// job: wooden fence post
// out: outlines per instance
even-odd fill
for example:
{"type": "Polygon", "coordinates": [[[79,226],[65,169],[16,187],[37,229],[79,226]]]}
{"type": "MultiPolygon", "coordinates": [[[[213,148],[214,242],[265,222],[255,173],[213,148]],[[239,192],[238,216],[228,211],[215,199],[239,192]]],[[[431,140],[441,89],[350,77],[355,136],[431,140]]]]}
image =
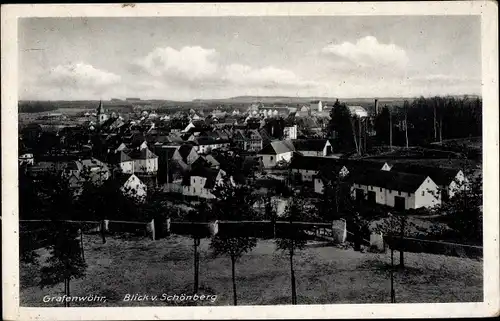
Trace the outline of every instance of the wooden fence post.
{"type": "Polygon", "coordinates": [[[172,219],[168,218],[166,220],[165,228],[165,232],[168,237],[170,235],[171,227],[171,220],[172,219]]]}
{"type": "Polygon", "coordinates": [[[217,220],[215,221],[210,223],[210,232],[211,236],[214,236],[218,234],[218,225],[219,221],[217,220]]]}
{"type": "Polygon", "coordinates": [[[149,224],[148,222],[149,228],[151,235],[152,240],[153,240],[157,239],[155,237],[155,223],[153,218],[149,224]]]}
{"type": "Polygon", "coordinates": [[[347,235],[346,225],[346,221],[343,219],[339,219],[341,220],[334,220],[332,223],[332,235],[336,242],[341,244],[345,243],[347,235]]]}

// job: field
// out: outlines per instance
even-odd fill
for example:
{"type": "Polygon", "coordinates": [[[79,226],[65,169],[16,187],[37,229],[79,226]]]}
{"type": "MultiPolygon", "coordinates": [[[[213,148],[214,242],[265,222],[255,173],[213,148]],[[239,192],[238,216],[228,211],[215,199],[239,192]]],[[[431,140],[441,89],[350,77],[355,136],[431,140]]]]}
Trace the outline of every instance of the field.
{"type": "MultiPolygon", "coordinates": [[[[138,238],[109,238],[104,246],[97,235],[85,236],[85,258],[89,267],[85,279],[71,281],[71,296],[106,295],[107,303],[72,303],[72,306],[146,306],[176,304],[171,302],[123,302],[125,294],[191,294],[193,281],[193,253],[192,240],[184,237],[174,236],[156,241],[138,238]]],[[[362,253],[316,243],[299,252],[295,259],[298,300],[298,304],[355,303],[390,303],[389,254],[362,253]]],[[[406,269],[395,272],[395,289],[397,302],[417,303],[428,302],[461,302],[482,301],[482,261],[426,254],[405,253],[406,269]]],[[[239,305],[290,304],[290,274],[288,256],[284,253],[275,251],[274,241],[261,241],[252,252],[243,256],[236,266],[236,274],[239,305]]],[[[214,259],[209,248],[209,240],[204,239],[200,246],[200,294],[214,294],[218,296],[216,302],[204,301],[203,305],[232,305],[232,290],[230,260],[224,257],[214,259]]],[[[45,303],[41,300],[46,295],[63,295],[63,284],[42,290],[37,284],[39,280],[39,267],[21,264],[20,273],[20,306],[62,306],[62,303],[45,303]]],[[[47,250],[38,250],[42,261],[47,258],[47,250]]],[[[399,253],[395,251],[395,263],[398,263],[399,253]]]]}

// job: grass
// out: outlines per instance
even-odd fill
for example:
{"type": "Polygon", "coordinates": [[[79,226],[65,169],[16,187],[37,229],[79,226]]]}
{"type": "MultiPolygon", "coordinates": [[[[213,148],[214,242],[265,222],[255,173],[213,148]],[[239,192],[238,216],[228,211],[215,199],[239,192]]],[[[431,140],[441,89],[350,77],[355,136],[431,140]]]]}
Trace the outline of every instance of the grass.
{"type": "MultiPolygon", "coordinates": [[[[107,303],[72,303],[72,306],[153,306],[175,304],[170,302],[123,302],[124,294],[191,294],[193,281],[193,256],[192,239],[172,235],[167,239],[153,241],[142,238],[108,238],[107,244],[101,244],[99,236],[89,235],[85,239],[85,256],[89,267],[85,278],[71,281],[71,295],[82,296],[91,294],[107,296],[107,303]]],[[[390,303],[389,254],[362,253],[330,246],[311,246],[297,253],[295,260],[298,300],[298,304],[357,303],[390,303]]],[[[395,288],[397,302],[459,302],[482,301],[482,261],[426,254],[405,253],[406,268],[395,273],[395,288]]],[[[290,304],[290,267],[286,253],[276,252],[274,242],[260,240],[257,247],[250,253],[243,256],[237,264],[236,268],[239,305],[261,305],[290,304]]],[[[213,258],[209,246],[209,240],[203,239],[200,246],[200,294],[217,294],[217,302],[204,301],[203,305],[232,305],[232,290],[230,260],[224,257],[213,258]]],[[[39,267],[21,263],[20,274],[20,306],[62,306],[62,303],[43,303],[43,295],[63,295],[63,285],[41,290],[37,285],[39,278],[39,267]]],[[[42,261],[48,257],[47,250],[43,249],[39,251],[42,261]]],[[[399,253],[395,252],[395,263],[398,264],[399,253]]]]}

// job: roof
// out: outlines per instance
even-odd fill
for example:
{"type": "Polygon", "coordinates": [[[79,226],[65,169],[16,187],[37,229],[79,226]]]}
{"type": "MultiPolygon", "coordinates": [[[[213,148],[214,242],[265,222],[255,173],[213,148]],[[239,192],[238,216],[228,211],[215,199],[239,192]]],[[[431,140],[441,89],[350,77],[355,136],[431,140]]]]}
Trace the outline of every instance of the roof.
{"type": "Polygon", "coordinates": [[[266,145],[260,152],[259,150],[258,154],[271,155],[275,155],[289,152],[293,152],[294,150],[293,144],[289,141],[274,141],[266,145]]]}
{"type": "Polygon", "coordinates": [[[446,186],[453,182],[456,176],[460,170],[458,169],[447,168],[435,167],[416,165],[398,163],[393,165],[390,171],[403,172],[428,176],[438,185],[442,186],[446,186]]]}
{"type": "Polygon", "coordinates": [[[256,129],[249,129],[245,130],[239,129],[234,132],[234,134],[233,139],[242,140],[251,140],[253,134],[255,138],[261,140],[263,139],[262,135],[260,131],[256,129]]]}
{"type": "Polygon", "coordinates": [[[141,150],[134,150],[129,153],[129,156],[133,159],[151,159],[159,157],[149,150],[149,148],[145,148],[141,150]]]}
{"type": "Polygon", "coordinates": [[[229,143],[229,140],[221,139],[216,139],[212,137],[208,137],[204,136],[205,137],[196,137],[194,141],[199,145],[207,145],[220,144],[229,143]]]}
{"type": "Polygon", "coordinates": [[[220,162],[216,160],[211,154],[205,156],[201,155],[194,161],[192,165],[193,167],[200,166],[204,166],[204,167],[208,166],[215,167],[220,166],[220,162]]]}
{"type": "Polygon", "coordinates": [[[294,169],[317,170],[330,167],[334,169],[339,170],[345,166],[349,172],[355,174],[355,173],[360,174],[367,170],[381,170],[383,165],[376,162],[372,162],[364,160],[354,160],[334,158],[330,157],[312,156],[303,156],[297,153],[295,153],[292,158],[290,165],[290,168],[294,169]]]}
{"type": "Polygon", "coordinates": [[[338,171],[345,165],[338,159],[325,157],[305,156],[300,155],[295,153],[293,157],[289,166],[290,168],[295,169],[314,170],[318,171],[322,168],[331,168],[338,171]]]}
{"type": "Polygon", "coordinates": [[[192,145],[188,145],[186,144],[179,147],[178,151],[180,155],[185,162],[187,161],[187,158],[192,151],[194,147],[192,145]]]}
{"type": "Polygon", "coordinates": [[[295,149],[297,151],[322,151],[327,143],[328,139],[298,139],[292,141],[295,149]]]}
{"type": "Polygon", "coordinates": [[[116,173],[114,179],[113,177],[113,181],[121,187],[131,178],[129,177],[136,176],[133,174],[128,174],[120,173],[116,173]]]}
{"type": "Polygon", "coordinates": [[[87,169],[96,168],[101,168],[106,171],[108,168],[106,164],[95,158],[88,158],[90,159],[85,159],[73,161],[68,164],[67,169],[76,170],[81,170],[84,168],[89,168],[87,169]]]}
{"type": "Polygon", "coordinates": [[[386,188],[387,189],[405,192],[414,193],[422,184],[428,176],[399,172],[376,170],[368,170],[358,174],[353,177],[353,182],[357,184],[386,188]]]}
{"type": "Polygon", "coordinates": [[[123,151],[119,151],[117,152],[113,152],[108,154],[107,157],[107,162],[111,164],[116,164],[129,161],[132,161],[132,158],[124,152],[123,151]]]}
{"type": "Polygon", "coordinates": [[[351,114],[354,114],[359,117],[364,117],[368,116],[366,109],[360,106],[347,106],[351,114]]]}
{"type": "Polygon", "coordinates": [[[179,147],[173,146],[165,146],[159,145],[161,146],[155,146],[155,154],[159,157],[159,161],[161,162],[171,160],[175,152],[178,148],[179,147]]]}

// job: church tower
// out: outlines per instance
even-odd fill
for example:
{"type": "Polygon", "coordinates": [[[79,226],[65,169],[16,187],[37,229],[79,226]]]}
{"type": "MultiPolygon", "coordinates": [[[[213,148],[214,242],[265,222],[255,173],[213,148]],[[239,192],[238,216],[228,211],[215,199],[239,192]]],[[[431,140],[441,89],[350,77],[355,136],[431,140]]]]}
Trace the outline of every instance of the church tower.
{"type": "Polygon", "coordinates": [[[107,120],[107,116],[104,112],[104,110],[102,100],[101,100],[97,109],[97,125],[101,125],[103,123],[107,120]]]}

